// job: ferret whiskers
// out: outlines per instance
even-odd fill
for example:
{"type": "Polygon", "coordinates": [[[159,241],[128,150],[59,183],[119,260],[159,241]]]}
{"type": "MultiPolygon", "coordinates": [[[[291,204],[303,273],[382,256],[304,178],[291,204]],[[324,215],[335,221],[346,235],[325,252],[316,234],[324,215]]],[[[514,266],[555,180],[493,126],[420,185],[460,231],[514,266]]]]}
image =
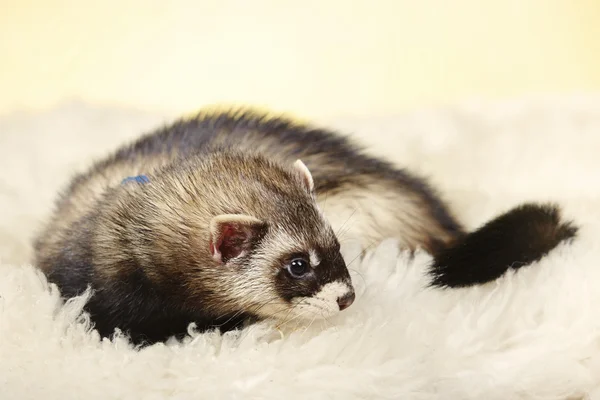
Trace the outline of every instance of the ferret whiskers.
{"type": "Polygon", "coordinates": [[[354,215],[358,209],[359,208],[354,208],[353,212],[350,215],[347,219],[340,227],[336,233],[336,235],[339,239],[342,235],[341,234],[342,230],[345,226],[350,220],[354,215]]]}

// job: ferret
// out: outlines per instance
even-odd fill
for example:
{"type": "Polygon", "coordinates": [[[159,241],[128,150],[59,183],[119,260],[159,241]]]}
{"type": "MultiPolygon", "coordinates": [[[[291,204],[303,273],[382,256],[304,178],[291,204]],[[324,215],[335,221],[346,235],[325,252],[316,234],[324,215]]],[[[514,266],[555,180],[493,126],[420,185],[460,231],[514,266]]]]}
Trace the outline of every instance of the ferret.
{"type": "Polygon", "coordinates": [[[562,222],[558,206],[527,204],[516,208],[468,234],[448,207],[424,179],[383,159],[370,156],[347,136],[282,117],[274,117],[249,110],[219,112],[202,112],[147,134],[96,163],[87,171],[75,176],[57,200],[53,216],[34,241],[35,262],[66,299],[78,295],[91,286],[93,293],[85,308],[100,335],[109,338],[118,328],[138,344],[150,344],[185,335],[191,322],[201,331],[213,329],[228,331],[262,319],[328,318],[349,307],[355,300],[354,287],[340,249],[340,238],[353,237],[359,239],[365,248],[385,238],[395,237],[406,250],[424,249],[435,257],[428,271],[433,287],[452,288],[488,283],[512,269],[535,262],[562,241],[574,238],[577,228],[570,222],[562,222]]]}

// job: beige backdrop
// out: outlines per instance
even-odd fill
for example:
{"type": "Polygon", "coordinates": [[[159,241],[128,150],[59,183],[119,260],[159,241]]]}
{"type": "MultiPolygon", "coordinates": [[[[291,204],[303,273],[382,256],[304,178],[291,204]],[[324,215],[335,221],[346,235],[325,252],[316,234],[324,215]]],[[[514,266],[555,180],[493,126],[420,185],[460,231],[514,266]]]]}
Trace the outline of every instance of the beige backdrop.
{"type": "Polygon", "coordinates": [[[74,97],[100,103],[118,104],[172,111],[188,111],[209,103],[253,103],[308,116],[325,116],[335,114],[378,114],[396,110],[476,98],[498,98],[522,95],[600,90],[600,0],[388,0],[355,1],[197,0],[155,1],[127,0],[0,0],[0,113],[23,108],[45,108],[74,97]]]}

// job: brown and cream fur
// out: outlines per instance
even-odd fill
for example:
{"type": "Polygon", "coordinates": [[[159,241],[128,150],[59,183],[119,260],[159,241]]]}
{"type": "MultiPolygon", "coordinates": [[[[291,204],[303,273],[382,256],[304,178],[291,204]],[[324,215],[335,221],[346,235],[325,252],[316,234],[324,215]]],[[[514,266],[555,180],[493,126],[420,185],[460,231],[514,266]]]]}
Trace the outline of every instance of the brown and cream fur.
{"type": "MultiPolygon", "coordinates": [[[[202,329],[217,327],[227,330],[259,317],[330,316],[348,306],[354,298],[351,280],[339,250],[338,233],[361,240],[365,247],[387,237],[397,237],[406,248],[423,248],[434,255],[464,241],[465,234],[446,206],[423,180],[380,159],[367,156],[353,142],[337,133],[249,112],[203,113],[147,135],[96,164],[88,172],[77,175],[58,201],[56,212],[36,241],[36,262],[67,296],[77,295],[90,286],[96,291],[87,307],[100,333],[109,336],[116,327],[126,331],[138,342],[152,342],[185,333],[188,324],[193,321],[202,329]],[[301,279],[293,278],[289,269],[291,259],[304,258],[311,264],[310,276],[301,279]],[[150,183],[122,182],[125,177],[146,174],[150,183]]],[[[438,285],[464,286],[482,282],[460,273],[461,266],[432,266],[438,285]]],[[[498,276],[486,276],[487,282],[498,276]]]]}
{"type": "Polygon", "coordinates": [[[260,154],[276,162],[287,164],[301,158],[313,175],[319,204],[335,228],[343,225],[349,236],[354,236],[367,245],[386,237],[397,237],[409,248],[421,247],[431,251],[451,242],[463,232],[460,225],[432,188],[421,178],[382,160],[364,155],[359,146],[340,134],[299,124],[285,118],[274,118],[246,111],[228,113],[202,113],[194,118],[181,120],[170,126],[146,136],[132,145],[123,148],[111,157],[95,165],[90,171],[75,178],[66,194],[61,200],[54,221],[67,226],[86,212],[109,187],[118,185],[124,177],[144,174],[196,153],[204,154],[215,149],[233,149],[246,153],[260,154]],[[68,206],[62,207],[62,202],[68,202],[68,206]]]}

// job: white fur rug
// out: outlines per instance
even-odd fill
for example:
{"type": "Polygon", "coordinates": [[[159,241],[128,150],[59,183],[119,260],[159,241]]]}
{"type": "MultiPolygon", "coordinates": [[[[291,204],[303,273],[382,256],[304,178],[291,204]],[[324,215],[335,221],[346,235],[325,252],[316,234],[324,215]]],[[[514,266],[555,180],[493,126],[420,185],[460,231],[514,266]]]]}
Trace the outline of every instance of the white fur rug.
{"type": "MultiPolygon", "coordinates": [[[[74,103],[46,113],[9,115],[0,119],[0,399],[283,399],[543,399],[600,398],[600,97],[526,101],[428,111],[400,116],[335,121],[331,124],[358,135],[378,152],[430,176],[470,228],[524,200],[555,200],[582,227],[576,243],[558,248],[540,262],[484,287],[452,291],[426,290],[423,272],[430,256],[421,253],[412,261],[389,241],[351,265],[359,296],[354,305],[335,319],[296,330],[283,329],[283,338],[268,322],[222,337],[212,334],[196,335],[193,340],[134,350],[122,339],[102,342],[79,314],[85,298],[63,305],[56,290],[48,287],[43,277],[27,264],[31,252],[29,240],[47,213],[57,192],[73,171],[161,121],[165,117],[134,111],[93,108],[74,103]]],[[[344,249],[349,261],[360,251],[351,244],[344,249]]]]}

